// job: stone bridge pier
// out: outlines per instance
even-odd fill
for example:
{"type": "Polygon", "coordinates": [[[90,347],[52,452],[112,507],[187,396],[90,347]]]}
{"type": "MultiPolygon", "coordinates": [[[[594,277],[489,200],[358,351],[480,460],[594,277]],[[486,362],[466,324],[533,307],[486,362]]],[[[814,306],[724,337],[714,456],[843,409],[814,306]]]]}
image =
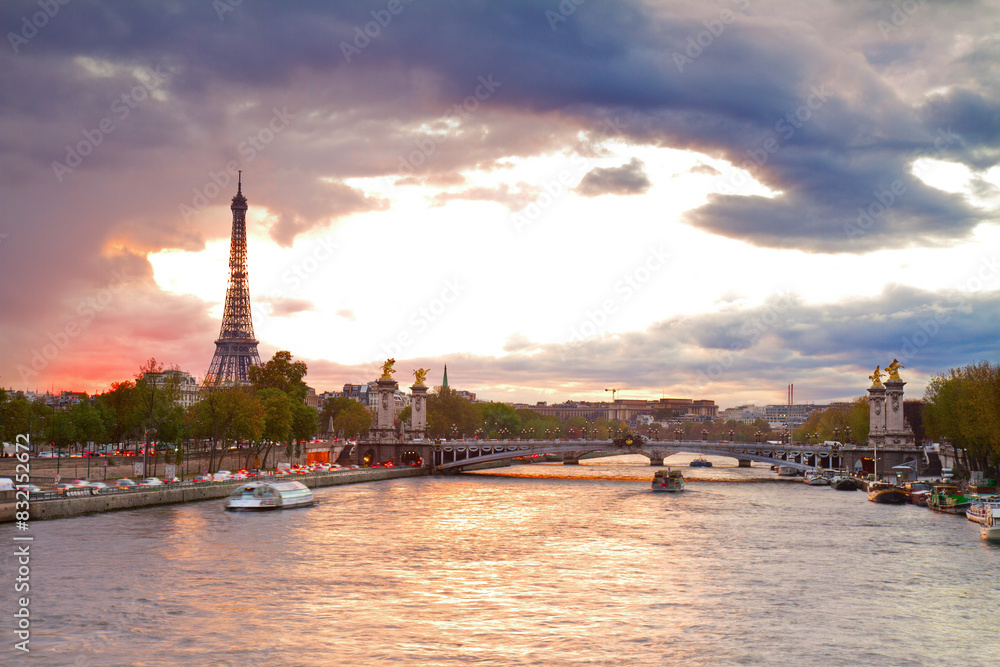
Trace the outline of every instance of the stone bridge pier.
{"type": "Polygon", "coordinates": [[[651,449],[649,450],[639,450],[635,452],[645,456],[650,460],[649,466],[664,466],[664,459],[677,452],[672,451],[655,449],[651,449]]]}

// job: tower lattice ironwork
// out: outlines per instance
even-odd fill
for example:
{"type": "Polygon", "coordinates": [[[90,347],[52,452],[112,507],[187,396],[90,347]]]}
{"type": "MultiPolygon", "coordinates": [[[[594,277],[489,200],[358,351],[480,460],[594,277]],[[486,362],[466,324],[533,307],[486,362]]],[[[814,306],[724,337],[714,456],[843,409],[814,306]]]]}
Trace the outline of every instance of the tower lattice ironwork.
{"type": "Polygon", "coordinates": [[[240,171],[237,194],[232,198],[231,208],[233,215],[231,245],[229,264],[230,273],[220,334],[215,342],[216,350],[206,376],[205,384],[209,386],[247,384],[249,366],[261,364],[253,329],[248,281],[247,260],[246,222],[247,200],[241,190],[241,175],[240,171]]]}

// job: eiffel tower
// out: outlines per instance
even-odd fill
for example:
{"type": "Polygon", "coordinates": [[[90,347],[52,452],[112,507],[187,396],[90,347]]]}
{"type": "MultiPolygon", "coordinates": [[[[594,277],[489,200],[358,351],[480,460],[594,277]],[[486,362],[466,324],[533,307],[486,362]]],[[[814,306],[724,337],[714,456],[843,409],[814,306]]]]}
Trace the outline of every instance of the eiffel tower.
{"type": "Polygon", "coordinates": [[[240,170],[237,193],[232,199],[231,208],[233,215],[231,246],[229,263],[230,275],[226,297],[220,335],[215,342],[216,350],[205,378],[205,386],[248,384],[248,370],[250,366],[261,364],[253,329],[248,281],[247,262],[246,222],[247,200],[241,190],[241,174],[240,170]]]}

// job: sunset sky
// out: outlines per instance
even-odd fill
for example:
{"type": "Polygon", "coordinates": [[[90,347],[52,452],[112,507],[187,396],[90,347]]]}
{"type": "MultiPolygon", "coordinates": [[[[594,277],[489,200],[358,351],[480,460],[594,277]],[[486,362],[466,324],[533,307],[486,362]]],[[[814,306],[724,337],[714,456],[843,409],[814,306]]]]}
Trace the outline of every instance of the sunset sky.
{"type": "Polygon", "coordinates": [[[149,356],[202,377],[212,357],[222,315],[237,169],[248,201],[248,257],[254,326],[263,360],[284,348],[310,365],[306,381],[320,392],[375,379],[390,355],[404,387],[421,366],[436,385],[447,362],[450,384],[496,401],[605,400],[605,387],[633,388],[621,396],[712,398],[722,407],[782,402],[790,382],[800,403],[845,400],[863,394],[874,366],[900,359],[908,397],[920,397],[929,378],[952,367],[1000,356],[1000,3],[583,0],[408,2],[3,2],[0,59],[0,386],[14,389],[105,391],[110,382],[131,377],[149,356]]]}

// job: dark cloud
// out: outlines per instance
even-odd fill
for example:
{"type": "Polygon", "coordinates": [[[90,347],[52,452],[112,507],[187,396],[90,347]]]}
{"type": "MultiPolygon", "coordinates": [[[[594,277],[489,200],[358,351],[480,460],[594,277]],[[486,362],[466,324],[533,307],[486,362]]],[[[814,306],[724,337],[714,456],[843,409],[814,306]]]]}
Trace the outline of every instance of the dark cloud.
{"type": "MultiPolygon", "coordinates": [[[[517,391],[521,401],[534,391],[538,401],[550,396],[600,400],[604,387],[619,383],[647,389],[648,393],[714,399],[724,407],[743,401],[780,402],[789,383],[795,384],[799,400],[823,402],[864,395],[872,368],[897,359],[906,366],[907,395],[918,399],[930,377],[978,359],[1000,359],[1000,290],[930,292],[894,285],[878,295],[831,304],[810,305],[791,295],[776,295],[759,306],[664,320],[641,332],[601,335],[570,345],[535,345],[519,334],[512,335],[505,344],[508,355],[500,358],[461,354],[413,361],[436,368],[448,363],[450,384],[477,392],[488,400],[505,400],[504,391],[517,391]],[[495,388],[501,376],[505,389],[495,388]]],[[[360,376],[367,382],[374,371],[368,366],[328,373],[310,367],[310,376],[322,386],[337,386],[360,376]]]]}
{"type": "Polygon", "coordinates": [[[585,196],[592,197],[608,194],[625,195],[633,195],[645,193],[652,185],[643,170],[644,165],[642,161],[634,157],[631,161],[618,167],[606,168],[594,168],[583,177],[576,191],[585,196]]]}
{"type": "MultiPolygon", "coordinates": [[[[194,369],[206,362],[217,327],[203,304],[157,291],[145,253],[166,249],[199,250],[207,240],[228,238],[235,169],[243,169],[250,205],[267,210],[272,239],[285,246],[310,229],[333,225],[354,213],[391,209],[394,203],[367,194],[350,179],[389,176],[404,184],[464,185],[463,170],[504,171],[514,158],[556,154],[612,133],[624,143],[691,149],[732,162],[778,193],[774,198],[737,196],[738,184],[720,182],[719,193],[685,219],[700,229],[762,246],[817,252],[865,253],[880,248],[941,246],[967,240],[972,229],[996,214],[969,206],[963,197],[931,188],[911,174],[913,161],[923,157],[959,162],[978,172],[1000,163],[1000,67],[996,60],[1000,15],[991,2],[925,3],[902,25],[880,28],[894,10],[884,3],[725,3],[589,0],[553,29],[542,6],[533,3],[437,1],[411,2],[356,53],[344,52],[382,4],[317,2],[241,3],[220,15],[212,3],[68,3],[16,51],[9,42],[0,51],[0,197],[2,201],[0,295],[3,377],[17,377],[15,366],[73,315],[79,303],[105,288],[113,271],[125,266],[136,276],[129,297],[106,307],[48,369],[89,353],[117,375],[121,365],[106,350],[142,360],[154,344],[194,369]],[[733,10],[732,19],[705,33],[724,7],[733,10]],[[144,323],[130,335],[128,322],[144,323]]],[[[581,185],[589,194],[641,192],[650,185],[639,163],[590,172],[581,185]]],[[[549,357],[495,360],[481,367],[519,374],[549,358],[579,366],[579,378],[613,381],[597,360],[553,349],[549,357]]],[[[808,333],[789,334],[772,365],[805,363],[789,350],[825,350],[835,342],[809,326],[808,333]]],[[[678,341],[652,346],[649,333],[589,344],[619,360],[616,344],[633,351],[681,351],[678,341]]],[[[445,195],[515,205],[537,184],[466,190],[445,195]]],[[[744,340],[736,323],[720,319],[690,346],[716,350],[744,340]]],[[[20,33],[23,19],[39,12],[37,2],[0,2],[2,33],[20,33]]],[[[949,341],[955,354],[993,349],[971,328],[949,341]]],[[[851,339],[861,327],[839,329],[830,310],[810,313],[851,339]]],[[[976,192],[990,198],[994,190],[979,178],[976,192]]],[[[868,303],[894,314],[901,304],[868,303]]]]}

